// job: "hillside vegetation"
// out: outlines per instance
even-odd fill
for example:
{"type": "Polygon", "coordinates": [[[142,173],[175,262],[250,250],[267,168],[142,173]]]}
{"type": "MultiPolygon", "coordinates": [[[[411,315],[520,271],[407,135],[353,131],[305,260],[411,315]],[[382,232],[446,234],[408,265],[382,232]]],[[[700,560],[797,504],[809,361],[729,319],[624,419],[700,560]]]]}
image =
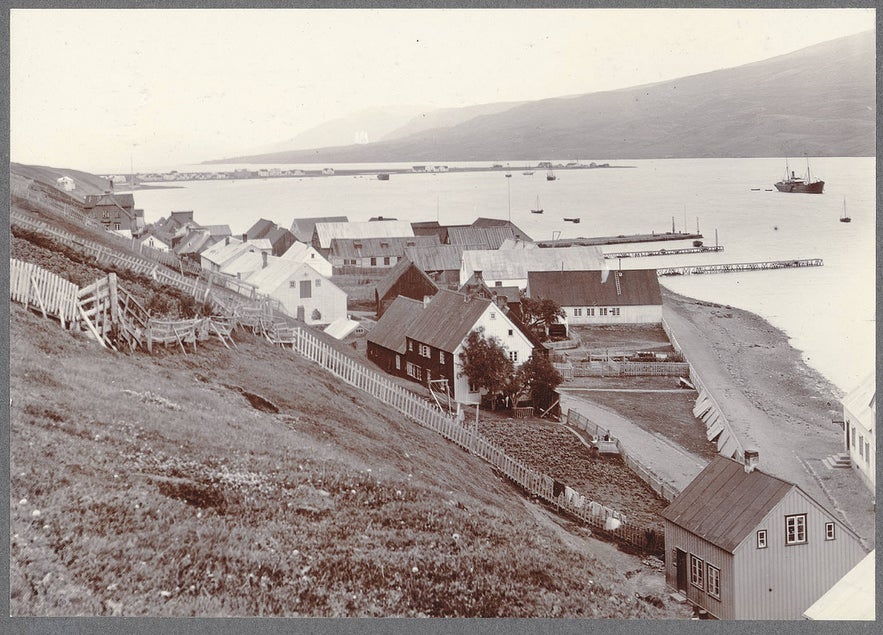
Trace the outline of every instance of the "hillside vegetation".
{"type": "Polygon", "coordinates": [[[416,126],[412,135],[372,144],[238,157],[224,162],[335,162],[523,160],[579,158],[590,159],[613,159],[799,156],[875,156],[876,87],[875,82],[875,33],[871,31],[809,47],[792,53],[756,63],[627,89],[536,101],[473,117],[457,125],[426,130],[416,126]]]}

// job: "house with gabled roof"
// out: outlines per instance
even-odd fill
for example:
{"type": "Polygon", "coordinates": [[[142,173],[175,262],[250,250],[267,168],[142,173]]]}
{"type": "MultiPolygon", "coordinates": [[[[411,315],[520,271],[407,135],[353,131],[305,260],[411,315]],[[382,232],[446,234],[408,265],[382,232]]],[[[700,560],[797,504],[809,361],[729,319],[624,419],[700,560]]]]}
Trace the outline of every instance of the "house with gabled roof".
{"type": "Polygon", "coordinates": [[[433,296],[437,293],[439,288],[429,276],[413,263],[406,256],[396,264],[376,285],[374,294],[376,315],[379,319],[388,307],[397,297],[402,296],[421,301],[428,296],[433,296]]]}
{"type": "Polygon", "coordinates": [[[612,271],[605,269],[584,271],[532,271],[528,273],[527,295],[531,298],[552,300],[565,311],[563,322],[569,327],[579,325],[638,324],[662,324],[662,297],[657,274],[655,269],[612,271]]]}
{"type": "Polygon", "coordinates": [[[83,207],[85,214],[96,220],[100,221],[106,230],[126,234],[130,236],[138,236],[145,231],[144,213],[143,209],[134,209],[134,195],[130,193],[122,193],[116,194],[106,190],[103,194],[86,196],[83,207]]]}
{"type": "Polygon", "coordinates": [[[757,451],[745,450],[745,464],[720,456],[715,457],[662,513],[665,531],[666,583],[686,597],[689,602],[719,619],[799,619],[804,611],[866,555],[859,536],[835,514],[816,501],[797,486],[757,469],[757,451]]]}
{"type": "Polygon", "coordinates": [[[410,237],[415,236],[410,223],[406,221],[383,220],[382,221],[344,222],[316,222],[311,244],[322,253],[331,248],[331,241],[336,238],[341,239],[391,238],[410,237]]]}
{"type": "Polygon", "coordinates": [[[448,242],[452,245],[457,245],[466,250],[491,250],[498,249],[507,241],[516,241],[516,231],[510,226],[475,227],[471,226],[452,226],[447,228],[448,242]]]}
{"type": "Polygon", "coordinates": [[[171,240],[163,234],[150,230],[149,230],[136,240],[139,248],[143,246],[165,252],[171,251],[171,240]]]}
{"type": "Polygon", "coordinates": [[[427,247],[439,244],[436,236],[422,237],[413,237],[404,237],[360,238],[354,239],[336,238],[331,241],[331,247],[328,258],[333,267],[384,268],[390,268],[402,259],[407,248],[427,247]]]}
{"type": "Polygon", "coordinates": [[[201,267],[208,271],[219,272],[234,259],[247,251],[255,251],[271,253],[271,246],[267,240],[261,239],[245,242],[235,237],[228,237],[201,252],[200,257],[201,267]]]}
{"type": "Polygon", "coordinates": [[[270,256],[263,254],[264,263],[243,279],[254,286],[259,292],[265,294],[278,301],[288,314],[310,325],[327,325],[347,316],[347,296],[345,292],[306,263],[270,256]]]}
{"type": "Polygon", "coordinates": [[[576,246],[563,248],[509,249],[483,250],[463,250],[458,285],[465,284],[476,272],[480,272],[487,286],[516,286],[521,290],[526,289],[528,272],[537,271],[566,271],[595,269],[599,270],[604,268],[603,254],[599,248],[594,246],[576,246]]]}
{"type": "Polygon", "coordinates": [[[419,318],[405,331],[407,346],[404,359],[406,363],[405,373],[411,379],[428,386],[432,380],[445,380],[448,393],[453,400],[462,404],[480,403],[481,392],[466,376],[461,375],[462,364],[459,357],[471,332],[481,329],[486,337],[495,339],[506,351],[509,358],[516,367],[528,360],[533,353],[534,343],[507,317],[506,312],[490,300],[475,298],[454,291],[440,290],[434,297],[425,301],[425,306],[419,318]]]}
{"type": "Polygon", "coordinates": [[[400,295],[392,301],[381,318],[367,335],[367,357],[387,373],[404,377],[406,372],[406,367],[404,359],[407,349],[406,332],[422,313],[425,302],[408,298],[400,295]]]}
{"type": "Polygon", "coordinates": [[[328,278],[332,276],[333,270],[331,263],[326,259],[313,247],[308,243],[296,242],[291,245],[287,251],[280,256],[281,258],[292,261],[307,263],[325,277],[328,278]]]}
{"type": "Polygon", "coordinates": [[[315,228],[316,223],[323,222],[344,223],[348,222],[347,216],[326,216],[324,217],[313,217],[294,219],[290,228],[290,230],[297,240],[304,243],[311,243],[315,228]]]}
{"type": "Polygon", "coordinates": [[[872,372],[852,391],[843,398],[842,403],[845,434],[845,443],[852,465],[865,485],[872,493],[876,493],[876,443],[875,438],[876,392],[875,373],[872,372]]]}
{"type": "Polygon", "coordinates": [[[443,244],[426,247],[409,247],[405,249],[405,256],[430,277],[437,285],[457,289],[460,285],[459,278],[462,261],[463,247],[443,244]]]}
{"type": "Polygon", "coordinates": [[[296,240],[293,234],[289,231],[276,225],[273,221],[261,218],[245,233],[246,240],[265,239],[269,241],[272,247],[272,255],[276,256],[280,256],[286,252],[296,240]]]}
{"type": "Polygon", "coordinates": [[[511,228],[513,230],[515,239],[525,242],[534,242],[533,239],[511,221],[507,219],[498,219],[483,217],[478,217],[472,224],[473,227],[480,228],[503,227],[511,228]]]}

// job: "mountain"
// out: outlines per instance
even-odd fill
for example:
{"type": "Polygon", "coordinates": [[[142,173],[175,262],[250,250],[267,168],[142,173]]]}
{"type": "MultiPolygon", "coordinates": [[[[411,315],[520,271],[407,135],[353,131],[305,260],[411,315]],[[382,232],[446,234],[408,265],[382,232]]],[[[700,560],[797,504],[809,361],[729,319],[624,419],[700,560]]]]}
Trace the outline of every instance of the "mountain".
{"type": "Polygon", "coordinates": [[[494,103],[457,108],[439,109],[419,114],[404,125],[392,131],[381,140],[385,141],[402,138],[437,128],[453,127],[476,117],[486,115],[495,114],[525,103],[526,102],[498,102],[494,103]]]}
{"type": "Polygon", "coordinates": [[[361,146],[351,145],[223,160],[249,162],[318,162],[464,161],[510,159],[565,158],[623,159],[628,158],[790,156],[805,154],[816,156],[875,156],[876,91],[875,80],[875,33],[870,31],[822,43],[764,61],[631,88],[529,102],[496,113],[479,115],[452,127],[418,131],[405,137],[361,146]]]}

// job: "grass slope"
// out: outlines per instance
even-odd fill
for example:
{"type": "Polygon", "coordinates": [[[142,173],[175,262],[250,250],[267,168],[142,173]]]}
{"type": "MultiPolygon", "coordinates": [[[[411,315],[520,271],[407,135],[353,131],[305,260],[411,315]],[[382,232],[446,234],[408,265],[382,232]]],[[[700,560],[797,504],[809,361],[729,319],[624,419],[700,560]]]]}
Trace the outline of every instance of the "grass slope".
{"type": "Polygon", "coordinates": [[[294,616],[526,616],[653,617],[683,616],[683,607],[660,608],[635,598],[634,592],[661,588],[659,575],[640,574],[640,561],[624,554],[598,559],[589,553],[611,548],[559,530],[544,512],[478,460],[291,354],[244,335],[237,352],[209,342],[195,354],[124,355],[107,353],[83,335],[66,332],[15,305],[11,309],[11,611],[13,615],[294,616]],[[638,575],[623,570],[637,563],[638,575]]]}

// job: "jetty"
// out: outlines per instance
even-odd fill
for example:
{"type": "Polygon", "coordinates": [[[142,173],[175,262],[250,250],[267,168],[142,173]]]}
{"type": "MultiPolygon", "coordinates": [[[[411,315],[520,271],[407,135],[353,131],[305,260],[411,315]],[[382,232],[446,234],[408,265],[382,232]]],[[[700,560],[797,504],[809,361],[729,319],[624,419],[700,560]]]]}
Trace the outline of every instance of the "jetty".
{"type": "Polygon", "coordinates": [[[657,276],[692,275],[722,273],[791,268],[816,267],[823,266],[823,260],[819,258],[809,259],[767,261],[747,263],[732,263],[665,268],[657,268],[657,276]]]}
{"type": "Polygon", "coordinates": [[[546,240],[536,241],[536,245],[541,248],[550,248],[580,246],[591,246],[663,241],[703,239],[702,234],[682,232],[666,232],[664,233],[636,234],[600,237],[586,237],[546,240]]]}
{"type": "Polygon", "coordinates": [[[612,259],[636,257],[644,257],[674,255],[697,254],[715,252],[720,252],[724,250],[723,246],[716,245],[714,246],[707,246],[686,248],[666,249],[604,253],[604,259],[612,259]]]}

